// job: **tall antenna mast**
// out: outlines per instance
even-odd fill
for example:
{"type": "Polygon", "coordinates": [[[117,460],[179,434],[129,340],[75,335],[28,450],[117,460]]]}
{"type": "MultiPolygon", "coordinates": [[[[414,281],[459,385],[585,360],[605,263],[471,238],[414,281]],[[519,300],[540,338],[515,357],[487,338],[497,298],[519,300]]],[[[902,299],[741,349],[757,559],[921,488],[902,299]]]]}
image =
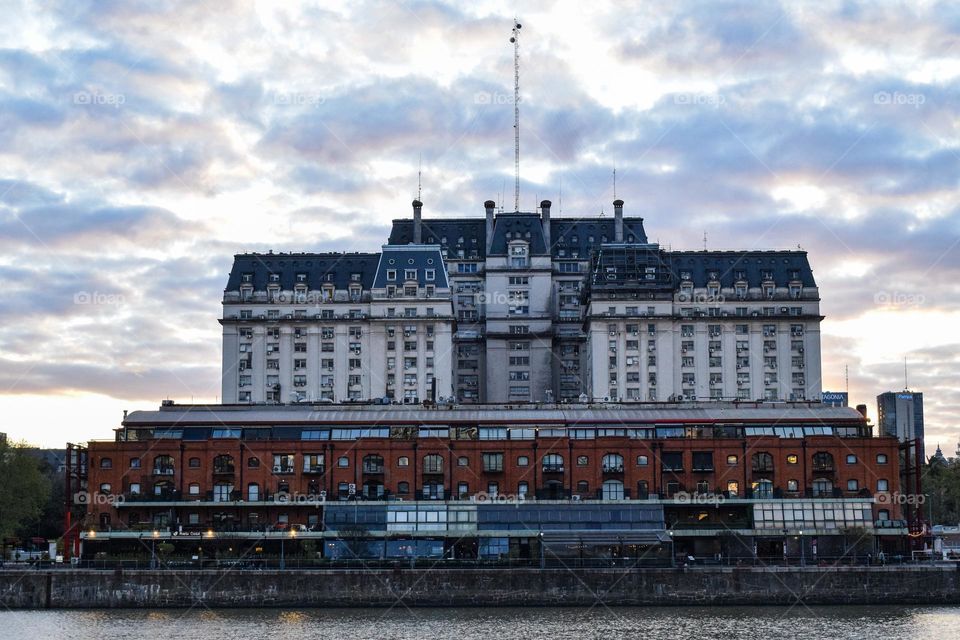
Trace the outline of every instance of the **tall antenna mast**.
{"type": "Polygon", "coordinates": [[[519,95],[519,33],[522,25],[515,19],[510,42],[514,44],[514,60],[515,76],[514,99],[515,122],[514,126],[515,132],[515,211],[519,211],[520,197],[520,178],[519,174],[520,152],[519,107],[520,98],[519,95]]]}
{"type": "Polygon", "coordinates": [[[904,356],[904,391],[909,390],[908,380],[907,367],[907,358],[908,357],[904,356]]]}
{"type": "Polygon", "coordinates": [[[616,198],[616,168],[614,164],[613,173],[613,196],[615,200],[616,198]]]}
{"type": "Polygon", "coordinates": [[[417,200],[421,202],[421,195],[422,195],[421,191],[422,181],[421,182],[422,174],[422,151],[419,155],[418,166],[418,189],[417,200]]]}
{"type": "Polygon", "coordinates": [[[845,390],[849,396],[849,366],[845,364],[845,390]]]}

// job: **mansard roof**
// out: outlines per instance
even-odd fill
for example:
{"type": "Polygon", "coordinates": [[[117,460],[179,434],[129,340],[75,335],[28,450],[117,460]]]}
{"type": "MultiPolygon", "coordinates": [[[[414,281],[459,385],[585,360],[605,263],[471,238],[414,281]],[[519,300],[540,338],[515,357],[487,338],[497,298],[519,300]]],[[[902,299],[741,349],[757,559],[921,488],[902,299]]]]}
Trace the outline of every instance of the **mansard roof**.
{"type": "Polygon", "coordinates": [[[333,283],[337,289],[347,289],[351,282],[357,282],[353,276],[358,273],[359,282],[365,290],[372,287],[380,255],[376,253],[248,253],[235,255],[233,264],[225,291],[239,291],[245,274],[249,274],[254,290],[266,290],[271,274],[279,274],[279,284],[282,290],[293,290],[299,273],[307,274],[306,283],[310,289],[320,289],[323,284],[333,283]]]}
{"type": "Polygon", "coordinates": [[[717,274],[721,287],[733,288],[738,272],[743,272],[749,287],[761,287],[764,272],[770,272],[777,286],[784,287],[796,279],[805,287],[817,287],[806,251],[792,251],[676,251],[670,252],[672,267],[678,280],[683,272],[688,272],[695,287],[706,287],[712,272],[717,274]]]}
{"type": "MultiPolygon", "coordinates": [[[[422,221],[421,240],[424,244],[436,244],[451,252],[449,256],[453,259],[459,249],[463,249],[463,259],[485,260],[485,218],[456,218],[438,219],[426,218],[422,221]]],[[[413,242],[413,219],[394,219],[388,242],[390,245],[405,245],[413,242]]]]}
{"type": "Polygon", "coordinates": [[[407,281],[405,274],[405,270],[416,270],[416,279],[420,287],[432,285],[439,289],[448,288],[448,283],[442,253],[439,245],[384,245],[373,287],[381,289],[391,285],[402,287],[407,281]],[[433,280],[428,280],[426,276],[429,270],[433,270],[433,280]],[[391,271],[395,271],[394,278],[387,278],[391,271]]]}
{"type": "MultiPolygon", "coordinates": [[[[559,259],[574,258],[584,260],[604,242],[612,242],[614,238],[614,218],[610,216],[583,218],[551,218],[550,231],[553,258],[559,259]]],[[[486,231],[485,218],[425,218],[422,223],[422,242],[426,244],[438,244],[442,246],[450,259],[457,259],[459,249],[463,249],[463,259],[483,260],[486,256],[486,231]]],[[[513,239],[523,239],[531,243],[531,250],[534,255],[543,255],[545,244],[540,213],[501,213],[496,216],[492,252],[496,255],[505,255],[508,242],[513,239]]],[[[394,219],[389,240],[389,245],[400,245],[413,243],[413,219],[394,219]]],[[[641,217],[624,217],[624,241],[646,243],[647,238],[641,217]]]]}

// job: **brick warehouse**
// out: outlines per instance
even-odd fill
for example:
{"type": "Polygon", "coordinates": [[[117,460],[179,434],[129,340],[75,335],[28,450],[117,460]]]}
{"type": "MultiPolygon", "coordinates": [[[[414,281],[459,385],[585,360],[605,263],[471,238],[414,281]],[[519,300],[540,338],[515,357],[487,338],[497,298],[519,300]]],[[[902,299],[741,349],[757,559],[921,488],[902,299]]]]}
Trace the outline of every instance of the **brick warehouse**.
{"type": "Polygon", "coordinates": [[[898,442],[892,437],[872,437],[863,416],[852,409],[811,403],[703,403],[624,405],[608,403],[592,405],[518,405],[513,407],[315,406],[165,406],[128,415],[113,441],[93,441],[82,454],[89,469],[89,529],[82,533],[85,559],[143,551],[143,538],[191,548],[196,540],[219,547],[253,539],[268,557],[277,539],[287,537],[287,555],[313,539],[318,545],[313,557],[389,557],[407,554],[464,558],[535,557],[541,541],[552,553],[637,554],[667,562],[671,544],[677,557],[839,555],[851,530],[871,533],[871,551],[902,552],[907,529],[894,495],[899,484],[898,442]]]}

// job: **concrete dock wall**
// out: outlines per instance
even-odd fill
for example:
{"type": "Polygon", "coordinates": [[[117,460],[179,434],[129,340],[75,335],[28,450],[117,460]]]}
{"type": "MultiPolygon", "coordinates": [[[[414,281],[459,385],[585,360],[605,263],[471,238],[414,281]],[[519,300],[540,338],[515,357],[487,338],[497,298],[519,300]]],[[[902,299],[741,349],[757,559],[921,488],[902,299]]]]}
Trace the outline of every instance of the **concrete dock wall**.
{"type": "Polygon", "coordinates": [[[960,574],[956,567],[788,568],[710,568],[622,570],[612,569],[550,570],[518,569],[504,571],[451,569],[268,571],[156,571],[140,570],[106,571],[78,570],[30,571],[0,570],[0,605],[11,608],[112,608],[135,607],[388,607],[402,602],[408,606],[588,606],[600,602],[613,605],[790,605],[801,601],[808,604],[893,604],[960,603],[960,574]]]}

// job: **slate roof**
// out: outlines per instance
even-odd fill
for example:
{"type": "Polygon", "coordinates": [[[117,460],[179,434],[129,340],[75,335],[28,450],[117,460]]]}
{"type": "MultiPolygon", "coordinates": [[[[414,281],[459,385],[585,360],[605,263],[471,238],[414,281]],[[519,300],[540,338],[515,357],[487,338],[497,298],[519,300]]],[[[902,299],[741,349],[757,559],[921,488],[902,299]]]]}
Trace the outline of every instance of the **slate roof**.
{"type": "Polygon", "coordinates": [[[448,283],[443,258],[439,245],[390,246],[385,244],[373,286],[379,289],[391,284],[401,287],[406,281],[404,271],[408,269],[416,269],[418,286],[433,285],[439,289],[448,288],[448,283]],[[431,269],[434,271],[434,280],[426,280],[426,272],[431,269]],[[390,270],[396,270],[395,278],[391,280],[387,277],[390,270]]]}
{"type": "Polygon", "coordinates": [[[692,281],[695,287],[706,287],[711,270],[717,272],[721,287],[733,287],[736,280],[737,272],[743,271],[749,287],[760,287],[762,280],[762,272],[772,271],[773,279],[777,286],[786,286],[793,278],[796,274],[804,287],[817,287],[806,251],[675,251],[670,253],[673,271],[678,280],[682,271],[690,271],[692,281]]]}
{"type": "MultiPolygon", "coordinates": [[[[614,220],[613,216],[585,218],[551,218],[551,240],[553,257],[558,259],[571,258],[576,251],[579,260],[588,260],[590,251],[598,249],[601,243],[614,241],[614,220]],[[564,249],[564,256],[559,256],[559,249],[564,249]]],[[[471,252],[475,250],[478,261],[485,259],[486,235],[486,218],[423,218],[421,241],[426,244],[441,244],[455,255],[458,248],[464,249],[464,259],[470,259],[471,252]]],[[[512,238],[518,237],[529,240],[533,255],[543,255],[545,251],[540,214],[531,213],[501,213],[495,217],[495,234],[492,249],[493,255],[505,255],[508,241],[506,234],[510,233],[512,238]]],[[[389,241],[390,245],[407,244],[413,242],[413,219],[394,219],[389,241]]],[[[647,238],[641,217],[624,217],[624,241],[646,243],[647,238]]]]}
{"type": "Polygon", "coordinates": [[[351,281],[351,274],[359,273],[361,286],[366,290],[372,287],[378,264],[380,253],[250,253],[235,255],[233,264],[225,291],[239,291],[244,274],[252,274],[252,284],[256,291],[266,290],[271,272],[279,274],[279,284],[282,290],[293,290],[296,283],[298,273],[307,273],[307,287],[313,290],[320,289],[323,284],[331,282],[327,279],[327,273],[334,273],[332,281],[337,289],[347,289],[351,281]]]}

